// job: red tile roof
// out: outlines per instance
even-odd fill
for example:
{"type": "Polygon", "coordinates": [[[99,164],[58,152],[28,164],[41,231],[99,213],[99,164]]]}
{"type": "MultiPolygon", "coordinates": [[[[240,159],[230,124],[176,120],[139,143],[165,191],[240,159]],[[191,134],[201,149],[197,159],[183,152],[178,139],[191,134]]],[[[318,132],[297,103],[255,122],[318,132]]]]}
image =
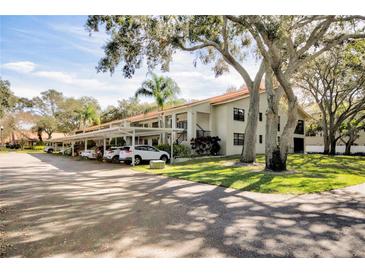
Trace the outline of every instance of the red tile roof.
{"type": "MultiPolygon", "coordinates": [[[[10,142],[16,142],[21,140],[34,141],[38,141],[38,134],[29,130],[13,130],[10,135],[3,139],[5,143],[10,142]]],[[[52,134],[52,138],[56,138],[63,137],[66,135],[63,133],[58,133],[56,132],[52,134]]],[[[48,135],[44,132],[42,134],[42,138],[44,141],[48,139],[48,135]]]]}
{"type": "MultiPolygon", "coordinates": [[[[176,109],[184,108],[196,105],[203,103],[209,103],[213,105],[221,104],[232,101],[247,97],[249,94],[248,88],[244,87],[237,91],[228,92],[224,94],[216,96],[201,100],[197,100],[192,102],[164,109],[163,111],[154,111],[133,116],[124,119],[112,121],[104,124],[91,127],[85,129],[85,131],[92,130],[103,126],[112,124],[124,121],[128,121],[133,122],[149,119],[157,118],[160,113],[169,112],[176,109]]],[[[260,92],[265,92],[264,87],[262,84],[260,87],[260,92]]],[[[305,112],[300,107],[299,110],[308,116],[309,115],[305,112]]]]}
{"type": "Polygon", "coordinates": [[[243,88],[239,90],[225,93],[226,94],[216,96],[201,100],[197,100],[192,102],[181,105],[176,106],[165,109],[162,111],[155,111],[126,118],[126,120],[133,122],[134,121],[138,121],[144,119],[150,119],[158,117],[158,113],[168,112],[172,110],[177,109],[183,108],[199,104],[207,102],[211,104],[218,104],[233,100],[238,99],[249,94],[249,92],[247,88],[243,88]]]}

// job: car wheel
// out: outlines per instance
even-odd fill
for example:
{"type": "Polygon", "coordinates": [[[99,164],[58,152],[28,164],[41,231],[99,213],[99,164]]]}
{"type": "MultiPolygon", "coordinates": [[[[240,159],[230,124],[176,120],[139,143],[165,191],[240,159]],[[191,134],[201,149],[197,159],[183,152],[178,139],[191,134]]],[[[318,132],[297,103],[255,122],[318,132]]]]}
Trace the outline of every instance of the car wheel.
{"type": "Polygon", "coordinates": [[[46,152],[49,153],[53,153],[53,149],[50,149],[46,152]]]}
{"type": "Polygon", "coordinates": [[[131,163],[131,161],[129,160],[125,160],[124,163],[128,165],[132,164],[131,163]]]}
{"type": "Polygon", "coordinates": [[[135,159],[134,164],[137,165],[141,164],[142,160],[140,156],[135,156],[135,159]]]}
{"type": "Polygon", "coordinates": [[[160,158],[160,160],[165,161],[163,162],[167,162],[168,161],[168,157],[166,155],[162,155],[160,158]]]}
{"type": "Polygon", "coordinates": [[[112,159],[112,163],[119,163],[120,161],[119,160],[119,156],[114,156],[112,159]]]}

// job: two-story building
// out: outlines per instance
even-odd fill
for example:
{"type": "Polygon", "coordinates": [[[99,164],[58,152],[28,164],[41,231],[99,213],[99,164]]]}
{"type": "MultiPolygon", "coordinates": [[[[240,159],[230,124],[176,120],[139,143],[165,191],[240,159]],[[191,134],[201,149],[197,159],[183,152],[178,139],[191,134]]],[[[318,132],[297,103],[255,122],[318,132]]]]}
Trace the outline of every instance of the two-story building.
{"type": "MultiPolygon", "coordinates": [[[[249,107],[249,94],[247,89],[243,89],[235,92],[229,92],[224,94],[174,107],[168,108],[162,111],[156,111],[138,115],[121,120],[114,121],[85,129],[83,132],[89,132],[99,129],[114,127],[132,127],[157,128],[161,127],[166,128],[180,128],[184,130],[179,132],[176,137],[176,142],[189,145],[192,138],[203,136],[219,136],[221,139],[221,149],[220,153],[226,155],[232,155],[241,153],[244,140],[244,133],[247,121],[247,115],[249,107]]],[[[265,113],[267,106],[266,94],[263,89],[260,93],[260,110],[257,134],[257,153],[265,153],[265,125],[266,117],[265,113]]],[[[290,152],[304,152],[305,144],[305,132],[304,121],[309,115],[300,107],[298,123],[290,148],[290,152]]],[[[156,145],[165,142],[170,143],[170,134],[166,133],[153,134],[153,131],[149,131],[149,135],[136,137],[136,144],[156,145]]],[[[280,109],[280,121],[278,125],[278,139],[284,127],[287,119],[286,109],[280,109]]],[[[130,137],[124,136],[128,143],[130,143],[130,137]]]]}

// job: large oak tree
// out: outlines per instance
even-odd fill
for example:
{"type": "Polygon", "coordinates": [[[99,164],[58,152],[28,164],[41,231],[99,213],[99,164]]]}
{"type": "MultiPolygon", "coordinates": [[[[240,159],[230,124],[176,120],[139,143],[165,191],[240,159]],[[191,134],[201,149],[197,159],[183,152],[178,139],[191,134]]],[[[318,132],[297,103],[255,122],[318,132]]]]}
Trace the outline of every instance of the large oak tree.
{"type": "MultiPolygon", "coordinates": [[[[307,63],[313,60],[334,47],[341,44],[352,40],[365,38],[365,16],[226,16],[231,20],[249,30],[254,38],[259,49],[266,63],[278,82],[278,89],[284,92],[287,102],[288,108],[287,110],[288,118],[282,134],[280,140],[279,148],[273,150],[273,156],[280,156],[279,160],[273,157],[275,163],[282,163],[274,168],[278,170],[285,170],[287,157],[289,150],[289,146],[291,142],[297,122],[298,110],[298,101],[294,91],[295,84],[294,79],[295,74],[307,63]]],[[[275,110],[274,104],[279,102],[268,97],[269,110],[275,110]]],[[[274,145],[270,141],[268,145],[274,145]]]]}
{"type": "Polygon", "coordinates": [[[317,105],[321,113],[321,125],[324,141],[324,154],[336,154],[336,144],[345,132],[349,137],[348,144],[353,143],[357,131],[357,127],[361,124],[363,117],[360,112],[365,111],[365,41],[359,41],[336,47],[325,53],[320,57],[308,63],[298,75],[297,85],[312,97],[317,105]],[[341,128],[342,134],[340,132],[341,128]]]}
{"type": "Polygon", "coordinates": [[[125,77],[132,77],[136,70],[146,63],[149,68],[154,69],[158,64],[163,71],[168,71],[175,52],[179,50],[196,53],[197,58],[201,60],[204,64],[213,63],[216,76],[220,75],[230,68],[234,68],[241,76],[250,93],[250,102],[247,123],[245,130],[245,139],[241,161],[246,162],[254,162],[256,158],[256,136],[259,111],[259,93],[260,85],[265,69],[262,60],[254,79],[248,72],[244,61],[248,55],[255,55],[250,35],[244,26],[234,24],[225,16],[89,16],[86,24],[90,32],[99,31],[100,26],[104,25],[107,32],[110,36],[105,46],[105,56],[99,61],[98,71],[113,73],[120,63],[125,77]]]}

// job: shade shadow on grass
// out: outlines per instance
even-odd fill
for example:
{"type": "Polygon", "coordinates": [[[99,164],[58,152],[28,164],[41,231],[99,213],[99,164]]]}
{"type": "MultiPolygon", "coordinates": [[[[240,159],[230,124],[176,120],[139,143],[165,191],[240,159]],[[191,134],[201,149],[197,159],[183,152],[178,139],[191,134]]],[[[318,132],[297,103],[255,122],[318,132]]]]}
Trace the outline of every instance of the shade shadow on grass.
{"type": "MultiPolygon", "coordinates": [[[[197,160],[189,162],[168,166],[165,170],[153,171],[149,170],[148,167],[139,167],[138,170],[150,172],[157,174],[204,183],[233,188],[245,191],[250,191],[268,193],[312,193],[330,190],[357,184],[365,182],[365,158],[350,156],[340,156],[310,155],[294,155],[289,155],[288,164],[288,169],[293,172],[278,173],[265,171],[261,167],[255,166],[250,166],[234,165],[238,161],[238,157],[217,158],[197,160]]],[[[263,164],[265,158],[261,155],[257,157],[258,163],[263,164]]]]}

